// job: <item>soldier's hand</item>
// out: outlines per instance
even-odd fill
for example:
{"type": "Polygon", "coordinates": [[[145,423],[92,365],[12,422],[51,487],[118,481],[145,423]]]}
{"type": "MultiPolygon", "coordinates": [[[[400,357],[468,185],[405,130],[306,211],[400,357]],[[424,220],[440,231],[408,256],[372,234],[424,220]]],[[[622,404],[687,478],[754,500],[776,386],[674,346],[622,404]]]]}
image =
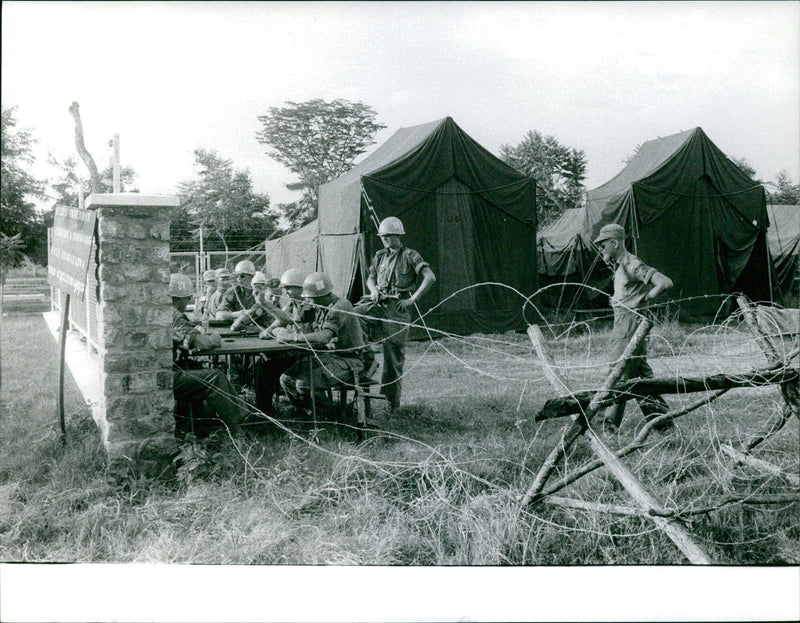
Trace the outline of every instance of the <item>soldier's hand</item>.
{"type": "Polygon", "coordinates": [[[262,339],[272,339],[274,338],[274,334],[271,330],[267,328],[259,332],[259,338],[262,339]]]}
{"type": "Polygon", "coordinates": [[[379,302],[380,296],[380,294],[378,290],[371,290],[370,293],[369,297],[371,301],[371,302],[375,303],[379,302]]]}
{"type": "Polygon", "coordinates": [[[405,310],[414,306],[414,300],[410,298],[408,299],[399,299],[397,305],[400,310],[405,310]]]}
{"type": "Polygon", "coordinates": [[[292,334],[290,331],[285,328],[277,328],[272,332],[276,340],[284,342],[288,342],[292,334]]]}

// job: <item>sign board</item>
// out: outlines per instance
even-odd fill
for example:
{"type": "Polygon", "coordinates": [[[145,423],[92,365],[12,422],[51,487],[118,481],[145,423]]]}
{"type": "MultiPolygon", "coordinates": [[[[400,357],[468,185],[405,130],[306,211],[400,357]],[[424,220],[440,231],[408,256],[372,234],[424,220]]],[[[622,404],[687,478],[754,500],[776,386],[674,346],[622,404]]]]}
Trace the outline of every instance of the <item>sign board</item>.
{"type": "Polygon", "coordinates": [[[48,283],[83,301],[88,267],[91,259],[91,250],[96,218],[96,211],[60,206],[56,206],[53,226],[51,233],[51,243],[48,255],[48,283]]]}

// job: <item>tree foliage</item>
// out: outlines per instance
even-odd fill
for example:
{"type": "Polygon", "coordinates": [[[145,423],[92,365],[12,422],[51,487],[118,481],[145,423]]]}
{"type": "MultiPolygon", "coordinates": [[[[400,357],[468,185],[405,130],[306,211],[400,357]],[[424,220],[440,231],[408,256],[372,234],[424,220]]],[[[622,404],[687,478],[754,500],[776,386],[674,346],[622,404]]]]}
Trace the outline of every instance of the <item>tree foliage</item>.
{"type": "Polygon", "coordinates": [[[329,102],[321,99],[315,99],[304,102],[287,102],[285,107],[270,107],[266,115],[257,116],[262,128],[255,133],[258,142],[273,147],[267,154],[286,166],[299,177],[298,182],[286,186],[291,190],[299,190],[303,192],[301,199],[291,204],[283,204],[285,215],[293,224],[302,225],[316,218],[319,186],[337,177],[351,168],[356,157],[364,152],[374,141],[375,134],[386,126],[376,122],[377,113],[369,106],[362,103],[338,99],[329,102]]]}
{"type": "MultiPolygon", "coordinates": [[[[2,114],[2,137],[0,147],[0,232],[11,238],[17,235],[17,249],[24,248],[26,254],[35,262],[46,263],[46,218],[37,212],[31,198],[44,198],[44,183],[33,175],[29,170],[36,160],[32,149],[36,142],[30,129],[17,128],[16,107],[1,106],[2,114]]],[[[7,256],[8,265],[16,265],[23,257],[19,254],[7,256]]]]}
{"type": "Polygon", "coordinates": [[[777,174],[774,183],[768,185],[776,190],[769,192],[768,195],[770,202],[777,205],[800,205],[800,184],[793,184],[786,170],[782,170],[777,174]]]}
{"type": "MultiPolygon", "coordinates": [[[[47,162],[53,167],[58,169],[58,176],[49,182],[49,195],[55,199],[57,204],[76,208],[78,204],[78,189],[82,188],[86,197],[91,193],[91,183],[89,177],[79,172],[79,164],[75,157],[69,156],[61,162],[51,154],[47,162]]],[[[120,166],[120,192],[139,192],[136,181],[138,175],[131,166],[120,166]]],[[[113,193],[113,164],[109,163],[100,174],[100,193],[113,193]]]]}
{"type": "Polygon", "coordinates": [[[226,253],[234,243],[241,248],[246,248],[262,242],[276,229],[276,217],[270,210],[269,195],[254,193],[249,171],[235,169],[231,160],[224,159],[215,150],[195,149],[196,178],[179,183],[180,206],[173,216],[173,231],[180,227],[188,227],[193,238],[199,238],[199,228],[203,226],[204,236],[218,238],[226,253]]]}
{"type": "Polygon", "coordinates": [[[587,161],[584,151],[562,145],[554,136],[545,136],[537,131],[528,131],[520,143],[515,146],[503,144],[500,148],[501,159],[520,172],[534,178],[542,192],[537,192],[537,218],[540,226],[553,222],[565,209],[579,207],[585,189],[582,183],[586,176],[587,161]]]}
{"type": "Polygon", "coordinates": [[[740,170],[743,173],[748,177],[759,184],[762,183],[757,177],[756,171],[753,167],[745,157],[735,157],[730,159],[740,170]]]}

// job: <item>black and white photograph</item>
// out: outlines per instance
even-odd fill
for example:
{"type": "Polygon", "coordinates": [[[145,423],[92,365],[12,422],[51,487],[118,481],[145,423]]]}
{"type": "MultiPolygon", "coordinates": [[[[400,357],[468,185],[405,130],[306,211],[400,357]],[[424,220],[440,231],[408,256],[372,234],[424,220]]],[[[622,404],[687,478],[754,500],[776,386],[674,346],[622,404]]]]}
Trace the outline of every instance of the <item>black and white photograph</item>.
{"type": "Polygon", "coordinates": [[[11,621],[449,621],[800,620],[800,2],[298,1],[2,1],[2,202],[0,212],[0,620],[11,621]]]}

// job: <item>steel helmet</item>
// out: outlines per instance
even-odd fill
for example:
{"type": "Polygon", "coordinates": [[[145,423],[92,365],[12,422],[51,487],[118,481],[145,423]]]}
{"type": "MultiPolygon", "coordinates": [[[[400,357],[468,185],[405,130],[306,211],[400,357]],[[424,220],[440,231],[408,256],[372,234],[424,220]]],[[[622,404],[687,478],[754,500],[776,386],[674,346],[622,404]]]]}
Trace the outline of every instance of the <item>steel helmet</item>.
{"type": "Polygon", "coordinates": [[[247,260],[243,260],[238,262],[235,268],[235,273],[239,273],[243,274],[254,275],[256,271],[253,262],[247,260]]]}
{"type": "Polygon", "coordinates": [[[268,280],[265,274],[260,271],[256,271],[251,282],[251,285],[262,284],[267,284],[268,280]]]}
{"type": "Polygon", "coordinates": [[[170,280],[168,288],[168,293],[171,297],[180,298],[188,298],[194,296],[194,287],[191,280],[188,276],[178,273],[174,273],[170,275],[170,280]]]}
{"type": "Polygon", "coordinates": [[[304,280],[302,285],[303,289],[302,296],[308,298],[314,298],[321,297],[330,293],[333,288],[330,278],[323,272],[315,272],[308,275],[304,280]]]}
{"type": "Polygon", "coordinates": [[[285,287],[302,287],[304,283],[305,274],[301,269],[290,268],[281,275],[280,282],[280,286],[285,287]]]}
{"type": "Polygon", "coordinates": [[[217,279],[224,278],[228,278],[232,276],[232,275],[229,269],[225,267],[220,268],[216,269],[215,274],[217,279]]]}
{"type": "Polygon", "coordinates": [[[212,269],[208,269],[210,270],[206,270],[203,274],[203,281],[206,282],[211,282],[215,280],[216,276],[216,271],[212,269]]]}
{"type": "Polygon", "coordinates": [[[390,216],[381,221],[378,231],[378,236],[389,235],[404,235],[405,233],[403,225],[400,219],[394,216],[390,216]]]}

